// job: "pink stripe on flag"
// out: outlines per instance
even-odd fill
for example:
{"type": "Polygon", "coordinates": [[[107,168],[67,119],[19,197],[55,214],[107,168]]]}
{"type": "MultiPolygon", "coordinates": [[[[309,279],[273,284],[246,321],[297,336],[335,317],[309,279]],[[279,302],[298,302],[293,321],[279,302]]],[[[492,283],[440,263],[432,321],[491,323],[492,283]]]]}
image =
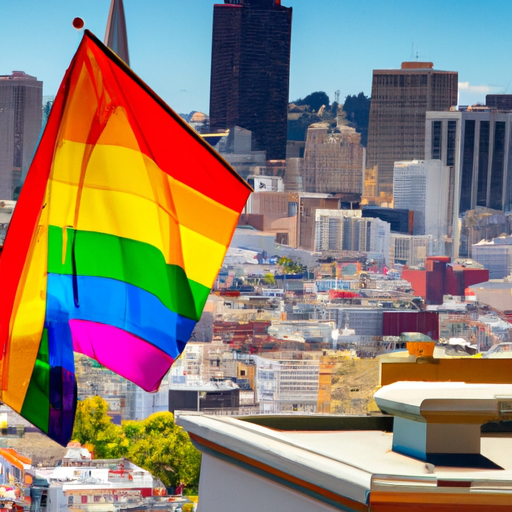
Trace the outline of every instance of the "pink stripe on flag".
{"type": "Polygon", "coordinates": [[[80,320],[72,320],[69,322],[72,335],[74,351],[90,357],[149,392],[158,390],[161,381],[173,363],[173,359],[162,351],[144,340],[113,326],[80,320]]]}

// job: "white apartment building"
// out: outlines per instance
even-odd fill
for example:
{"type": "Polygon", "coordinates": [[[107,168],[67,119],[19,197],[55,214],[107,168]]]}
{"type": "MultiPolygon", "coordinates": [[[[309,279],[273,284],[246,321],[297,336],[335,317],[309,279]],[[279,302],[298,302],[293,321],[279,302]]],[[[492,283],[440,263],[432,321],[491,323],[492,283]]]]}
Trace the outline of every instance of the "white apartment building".
{"type": "Polygon", "coordinates": [[[338,252],[342,251],[371,252],[382,254],[387,264],[389,264],[390,224],[377,218],[362,218],[362,210],[339,210],[317,209],[315,213],[315,251],[331,251],[338,252]]]}
{"type": "Polygon", "coordinates": [[[270,357],[252,356],[256,366],[256,401],[260,404],[260,413],[312,412],[316,412],[317,408],[319,384],[319,360],[297,360],[271,359],[270,357]]]}
{"type": "Polygon", "coordinates": [[[407,209],[414,212],[414,235],[433,235],[432,250],[432,255],[445,255],[445,240],[448,234],[451,221],[451,215],[449,211],[449,167],[443,164],[441,160],[414,160],[394,162],[393,189],[394,207],[400,209],[407,209]]]}
{"type": "Polygon", "coordinates": [[[432,255],[433,235],[410,235],[391,233],[390,255],[390,259],[393,266],[397,264],[412,266],[423,266],[425,261],[426,257],[432,255]]]}
{"type": "Polygon", "coordinates": [[[512,273],[512,237],[499,237],[489,242],[484,240],[472,245],[472,258],[483,265],[489,270],[489,279],[501,279],[508,276],[512,273]]]}

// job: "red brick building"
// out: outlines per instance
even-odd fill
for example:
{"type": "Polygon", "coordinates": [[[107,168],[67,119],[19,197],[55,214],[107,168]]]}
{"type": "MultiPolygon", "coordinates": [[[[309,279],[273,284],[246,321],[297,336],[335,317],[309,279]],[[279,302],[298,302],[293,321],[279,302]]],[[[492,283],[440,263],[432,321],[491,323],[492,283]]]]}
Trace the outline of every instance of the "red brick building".
{"type": "Polygon", "coordinates": [[[472,285],[489,281],[489,271],[485,269],[469,268],[459,265],[452,264],[450,258],[446,256],[434,256],[426,258],[425,265],[425,270],[415,270],[404,267],[402,274],[403,279],[410,282],[415,293],[423,298],[427,304],[442,304],[444,295],[464,296],[466,288],[472,285]]]}

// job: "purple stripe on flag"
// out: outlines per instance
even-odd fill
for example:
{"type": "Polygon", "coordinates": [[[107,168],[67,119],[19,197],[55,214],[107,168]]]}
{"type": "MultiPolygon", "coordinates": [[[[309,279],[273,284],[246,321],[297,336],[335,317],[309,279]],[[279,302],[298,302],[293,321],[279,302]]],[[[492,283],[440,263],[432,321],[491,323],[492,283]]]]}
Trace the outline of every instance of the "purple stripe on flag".
{"type": "Polygon", "coordinates": [[[90,357],[149,392],[157,390],[161,381],[173,363],[173,359],[155,346],[136,336],[113,326],[80,320],[70,320],[69,324],[72,335],[74,351],[90,357]]]}

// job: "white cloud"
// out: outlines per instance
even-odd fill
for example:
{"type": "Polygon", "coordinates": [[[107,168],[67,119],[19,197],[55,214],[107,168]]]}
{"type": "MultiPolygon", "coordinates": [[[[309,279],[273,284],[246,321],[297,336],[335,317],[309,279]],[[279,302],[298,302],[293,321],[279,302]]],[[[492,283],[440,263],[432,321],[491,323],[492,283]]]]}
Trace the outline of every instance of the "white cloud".
{"type": "Polygon", "coordinates": [[[485,96],[488,94],[496,94],[503,93],[503,88],[492,84],[486,85],[473,85],[468,82],[459,82],[458,85],[459,98],[458,103],[460,105],[464,105],[485,104],[485,96]]]}
{"type": "Polygon", "coordinates": [[[470,93],[481,94],[489,94],[496,91],[497,87],[489,85],[472,85],[468,82],[459,82],[458,85],[459,91],[462,91],[470,93]]]}

